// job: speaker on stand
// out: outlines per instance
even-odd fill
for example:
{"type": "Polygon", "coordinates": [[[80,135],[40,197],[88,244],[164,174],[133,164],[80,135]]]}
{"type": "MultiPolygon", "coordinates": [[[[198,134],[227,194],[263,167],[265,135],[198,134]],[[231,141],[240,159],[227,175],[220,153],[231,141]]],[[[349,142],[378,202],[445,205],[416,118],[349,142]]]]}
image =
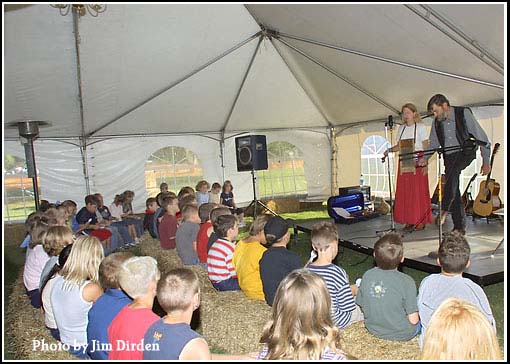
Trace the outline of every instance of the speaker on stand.
{"type": "Polygon", "coordinates": [[[259,205],[271,213],[276,216],[277,214],[262,202],[257,199],[256,192],[256,181],[255,170],[264,170],[268,169],[266,135],[248,135],[248,136],[238,137],[235,139],[237,168],[238,172],[247,171],[251,171],[252,176],[253,194],[253,199],[249,206],[244,210],[248,210],[252,205],[254,209],[253,217],[255,218],[257,213],[257,205],[259,205]]]}

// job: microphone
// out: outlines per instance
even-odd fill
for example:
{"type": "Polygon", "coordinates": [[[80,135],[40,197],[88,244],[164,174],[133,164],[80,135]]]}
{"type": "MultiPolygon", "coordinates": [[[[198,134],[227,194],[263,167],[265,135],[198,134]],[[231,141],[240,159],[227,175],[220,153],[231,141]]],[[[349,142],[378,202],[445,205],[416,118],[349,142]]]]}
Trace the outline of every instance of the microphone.
{"type": "Polygon", "coordinates": [[[394,116],[390,115],[389,114],[387,122],[384,124],[387,126],[391,129],[392,129],[394,124],[393,121],[393,117],[394,116]]]}

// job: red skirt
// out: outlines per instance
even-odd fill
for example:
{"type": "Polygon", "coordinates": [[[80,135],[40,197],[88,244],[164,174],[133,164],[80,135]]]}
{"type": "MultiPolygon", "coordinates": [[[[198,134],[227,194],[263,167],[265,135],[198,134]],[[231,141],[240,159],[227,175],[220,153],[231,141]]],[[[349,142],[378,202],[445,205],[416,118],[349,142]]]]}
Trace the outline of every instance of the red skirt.
{"type": "Polygon", "coordinates": [[[396,191],[395,196],[394,221],[403,224],[416,224],[421,223],[428,224],[432,222],[431,200],[430,199],[428,181],[428,174],[423,175],[423,168],[416,168],[416,173],[404,173],[400,174],[400,164],[398,170],[396,191]]]}
{"type": "Polygon", "coordinates": [[[109,230],[105,229],[95,229],[97,230],[92,230],[89,235],[97,237],[100,241],[103,241],[111,237],[112,235],[112,234],[109,230]]]}

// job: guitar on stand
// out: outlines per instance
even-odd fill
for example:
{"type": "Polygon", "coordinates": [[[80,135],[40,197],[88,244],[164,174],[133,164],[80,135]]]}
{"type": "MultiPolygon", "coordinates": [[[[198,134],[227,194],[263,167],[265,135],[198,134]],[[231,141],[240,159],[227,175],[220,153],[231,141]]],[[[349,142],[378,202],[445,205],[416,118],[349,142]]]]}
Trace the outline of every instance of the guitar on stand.
{"type": "MultiPolygon", "coordinates": [[[[487,177],[485,180],[481,181],[478,195],[477,196],[473,203],[473,211],[477,216],[487,217],[492,214],[492,211],[497,209],[500,207],[494,208],[494,204],[495,202],[494,197],[497,197],[496,201],[500,200],[498,195],[500,187],[498,183],[493,179],[490,178],[495,154],[496,154],[501,144],[496,143],[493,150],[490,162],[491,171],[487,175],[487,177]]],[[[501,204],[496,202],[499,207],[501,204]]]]}
{"type": "Polygon", "coordinates": [[[462,203],[463,203],[466,214],[472,214],[473,204],[473,199],[470,191],[469,190],[472,183],[475,179],[479,173],[475,173],[471,178],[467,185],[466,189],[462,195],[462,203]]]}

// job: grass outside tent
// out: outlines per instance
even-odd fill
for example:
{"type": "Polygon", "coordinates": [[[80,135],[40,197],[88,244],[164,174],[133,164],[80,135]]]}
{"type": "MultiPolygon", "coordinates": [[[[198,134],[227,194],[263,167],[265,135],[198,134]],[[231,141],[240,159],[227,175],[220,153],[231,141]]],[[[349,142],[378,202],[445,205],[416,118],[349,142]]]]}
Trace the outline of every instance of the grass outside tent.
{"type": "MultiPolygon", "coordinates": [[[[29,304],[23,293],[21,275],[25,254],[18,246],[24,236],[23,228],[8,225],[4,225],[4,302],[6,310],[4,314],[5,327],[4,346],[5,359],[28,359],[27,354],[33,359],[51,359],[51,356],[34,356],[19,344],[18,338],[23,337],[26,341],[28,336],[45,337],[44,327],[35,330],[25,325],[44,324],[39,317],[34,317],[36,311],[29,304]],[[12,297],[14,301],[10,305],[12,297]]],[[[417,358],[419,354],[416,339],[406,342],[391,342],[378,339],[369,334],[361,323],[344,330],[344,345],[347,351],[360,359],[374,360],[381,359],[412,360],[417,358]]],[[[200,323],[197,330],[204,334],[210,345],[213,353],[231,353],[238,348],[253,348],[259,334],[259,327],[244,326],[232,328],[231,335],[236,335],[236,329],[243,333],[236,343],[232,337],[223,333],[224,327],[204,327],[200,323]]],[[[240,294],[232,294],[229,299],[206,286],[204,294],[204,306],[201,310],[201,319],[206,323],[216,319],[217,312],[208,312],[207,302],[222,302],[226,305],[235,300],[231,308],[237,310],[248,309],[262,316],[269,312],[268,308],[244,297],[240,294]]],[[[367,270],[373,267],[373,258],[339,246],[339,254],[334,262],[346,270],[352,283],[367,270]]],[[[496,320],[497,334],[501,347],[504,348],[504,282],[484,287],[496,320]]],[[[175,266],[175,256],[162,254],[156,243],[145,235],[142,249],[134,249],[135,254],[149,254],[157,257],[161,267],[175,266]]],[[[291,243],[289,249],[299,254],[304,264],[309,256],[310,248],[309,234],[299,233],[298,240],[291,243]]],[[[291,218],[299,222],[304,220],[328,218],[326,210],[320,210],[281,214],[285,218],[291,218]]],[[[404,272],[412,277],[418,287],[421,281],[427,274],[416,270],[404,267],[404,272]]],[[[203,285],[207,285],[206,275],[198,271],[203,285]]],[[[264,317],[249,318],[259,324],[265,321],[264,317]]],[[[238,317],[231,320],[242,323],[246,318],[238,317]]],[[[67,359],[63,353],[54,359],[67,359]]],[[[246,230],[242,229],[241,237],[246,236],[246,230]]],[[[230,310],[226,307],[225,315],[230,310]]],[[[248,216],[246,222],[251,220],[248,216]]]]}

